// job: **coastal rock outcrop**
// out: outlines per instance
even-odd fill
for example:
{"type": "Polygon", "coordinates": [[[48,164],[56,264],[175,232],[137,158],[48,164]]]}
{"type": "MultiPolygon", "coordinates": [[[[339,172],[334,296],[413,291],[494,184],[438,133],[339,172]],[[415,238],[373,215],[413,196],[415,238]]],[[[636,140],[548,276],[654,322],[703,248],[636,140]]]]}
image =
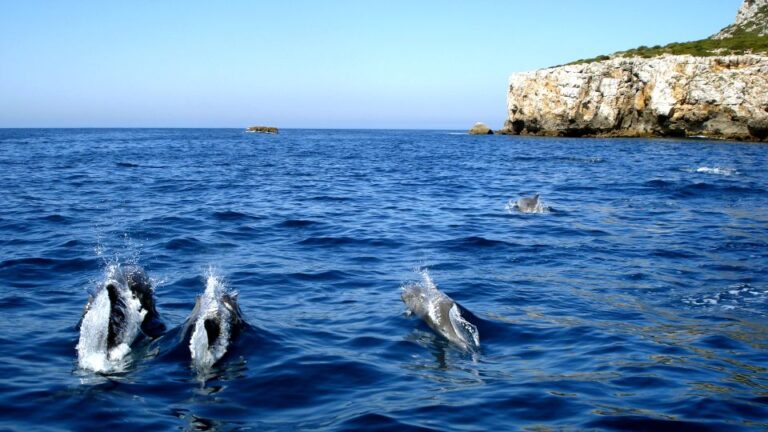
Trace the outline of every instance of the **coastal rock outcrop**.
{"type": "Polygon", "coordinates": [[[713,36],[712,39],[723,39],[735,36],[738,32],[749,32],[754,33],[760,36],[768,35],[768,0],[745,0],[738,12],[734,23],[713,36]]]}
{"type": "Polygon", "coordinates": [[[278,128],[274,127],[264,126],[253,126],[248,128],[247,127],[246,132],[254,133],[258,133],[277,134],[278,132],[278,128]]]}
{"type": "Polygon", "coordinates": [[[500,133],[513,134],[559,136],[614,136],[629,137],[652,136],[693,137],[762,141],[768,139],[768,53],[765,49],[768,31],[768,0],[744,0],[735,22],[710,39],[660,47],[645,47],[557,67],[515,74],[510,77],[507,101],[509,117],[500,133]]]}
{"type": "Polygon", "coordinates": [[[481,122],[478,122],[470,129],[468,133],[471,135],[491,135],[494,133],[492,129],[485,124],[481,122]]]}
{"type": "Polygon", "coordinates": [[[513,134],[565,136],[702,136],[715,138],[749,140],[765,140],[765,126],[768,122],[768,57],[755,55],[703,57],[665,55],[654,58],[615,58],[605,61],[559,67],[511,75],[508,96],[508,118],[503,133],[513,134]]]}

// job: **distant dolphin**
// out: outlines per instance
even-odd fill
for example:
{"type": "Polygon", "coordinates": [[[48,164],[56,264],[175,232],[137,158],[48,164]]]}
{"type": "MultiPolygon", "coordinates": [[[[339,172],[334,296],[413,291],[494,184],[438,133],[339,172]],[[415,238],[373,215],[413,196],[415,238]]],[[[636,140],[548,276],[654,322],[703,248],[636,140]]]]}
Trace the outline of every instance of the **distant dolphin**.
{"type": "Polygon", "coordinates": [[[521,198],[514,202],[510,200],[506,208],[511,212],[514,210],[524,213],[543,213],[549,210],[543,205],[540,199],[540,195],[538,193],[531,197],[525,197],[521,198]]]}
{"type": "Polygon", "coordinates": [[[226,291],[222,283],[216,276],[210,275],[207,280],[206,289],[202,295],[197,298],[195,306],[185,325],[183,335],[191,333],[189,344],[193,367],[199,372],[207,370],[223,357],[231,342],[245,325],[241,310],[238,305],[236,294],[226,291]]]}
{"type": "Polygon", "coordinates": [[[423,283],[411,283],[402,287],[401,297],[410,312],[422,319],[434,331],[452,343],[465,350],[476,350],[480,348],[479,334],[477,327],[465,319],[462,315],[462,308],[453,300],[437,288],[426,270],[422,272],[423,283]]]}
{"type": "Polygon", "coordinates": [[[540,196],[537,192],[533,197],[529,198],[522,198],[518,199],[517,204],[518,208],[520,211],[528,213],[536,211],[536,210],[539,205],[539,198],[540,196]]]}
{"type": "Polygon", "coordinates": [[[94,295],[90,296],[80,324],[80,338],[77,346],[79,367],[100,372],[106,372],[118,368],[122,360],[131,351],[131,345],[141,333],[151,337],[157,337],[166,329],[159,319],[155,304],[153,288],[149,279],[141,267],[134,265],[123,266],[112,265],[107,268],[107,276],[104,282],[94,295]]]}

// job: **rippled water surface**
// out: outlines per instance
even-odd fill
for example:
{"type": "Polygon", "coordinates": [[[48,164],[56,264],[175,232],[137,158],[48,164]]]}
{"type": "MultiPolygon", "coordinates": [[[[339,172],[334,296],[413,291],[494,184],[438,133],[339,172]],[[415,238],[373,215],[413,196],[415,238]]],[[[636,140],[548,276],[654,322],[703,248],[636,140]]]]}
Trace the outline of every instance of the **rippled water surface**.
{"type": "Polygon", "coordinates": [[[629,430],[762,430],[768,425],[768,146],[698,141],[542,139],[497,136],[477,137],[434,131],[364,131],[286,130],[277,135],[246,134],[239,130],[0,130],[0,425],[0,429],[21,430],[284,430],[498,430],[547,428],[629,430]],[[110,263],[142,265],[156,285],[157,307],[168,331],[157,340],[141,339],[133,347],[128,368],[106,376],[77,369],[78,324],[90,292],[98,288],[110,263]],[[191,368],[189,348],[180,331],[212,267],[238,295],[248,325],[209,374],[201,376],[191,368]],[[421,277],[415,270],[427,268],[438,287],[476,315],[481,347],[477,354],[458,350],[404,311],[399,287],[421,277]],[[546,213],[517,213],[508,201],[540,192],[546,213]]]}

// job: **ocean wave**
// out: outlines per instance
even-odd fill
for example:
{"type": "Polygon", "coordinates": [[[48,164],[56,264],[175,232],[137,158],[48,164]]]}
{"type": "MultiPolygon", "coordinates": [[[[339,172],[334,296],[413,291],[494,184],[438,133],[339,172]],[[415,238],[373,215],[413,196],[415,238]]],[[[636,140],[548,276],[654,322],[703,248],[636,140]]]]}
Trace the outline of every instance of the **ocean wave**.
{"type": "Polygon", "coordinates": [[[703,193],[708,193],[715,192],[724,194],[745,195],[761,195],[766,193],[766,189],[755,185],[747,185],[743,186],[734,184],[724,184],[704,182],[698,182],[692,183],[684,181],[675,181],[660,179],[655,179],[644,183],[645,186],[654,189],[670,191],[674,195],[684,198],[688,198],[700,196],[704,196],[703,193]]]}
{"type": "Polygon", "coordinates": [[[488,249],[507,248],[516,246],[518,244],[501,240],[490,239],[482,236],[469,236],[467,237],[461,237],[432,243],[433,246],[443,249],[458,251],[462,251],[476,249],[488,249]]]}
{"type": "Polygon", "coordinates": [[[319,237],[308,237],[298,242],[298,244],[308,246],[338,246],[355,245],[377,247],[398,247],[402,244],[394,240],[382,238],[357,238],[346,236],[321,236],[319,237]]]}
{"type": "Polygon", "coordinates": [[[83,270],[92,268],[94,265],[98,265],[100,261],[93,259],[76,258],[68,259],[58,259],[39,257],[26,257],[28,258],[9,259],[0,261],[0,271],[11,270],[18,272],[19,276],[28,272],[62,271],[62,272],[83,270]]]}
{"type": "Polygon", "coordinates": [[[117,162],[115,163],[117,167],[128,168],[136,168],[140,167],[140,165],[135,163],[127,162],[117,162]]]}
{"type": "Polygon", "coordinates": [[[351,279],[355,276],[349,273],[337,270],[329,270],[315,273],[305,272],[299,272],[286,275],[287,277],[303,281],[336,281],[348,279],[351,279]]]}
{"type": "Polygon", "coordinates": [[[175,238],[168,241],[164,244],[164,248],[170,250],[200,250],[205,249],[208,245],[204,242],[194,237],[178,237],[180,238],[175,238]]]}
{"type": "Polygon", "coordinates": [[[48,222],[64,224],[69,224],[74,223],[74,219],[60,214],[50,214],[52,215],[47,215],[39,219],[48,222]]]}
{"type": "Polygon", "coordinates": [[[311,226],[320,225],[323,223],[321,222],[312,220],[302,219],[289,219],[278,223],[276,226],[282,228],[303,228],[311,226]]]}
{"type": "Polygon", "coordinates": [[[212,214],[213,218],[220,221],[233,221],[254,220],[258,220],[262,219],[262,217],[242,212],[230,210],[225,211],[217,211],[212,214]]]}

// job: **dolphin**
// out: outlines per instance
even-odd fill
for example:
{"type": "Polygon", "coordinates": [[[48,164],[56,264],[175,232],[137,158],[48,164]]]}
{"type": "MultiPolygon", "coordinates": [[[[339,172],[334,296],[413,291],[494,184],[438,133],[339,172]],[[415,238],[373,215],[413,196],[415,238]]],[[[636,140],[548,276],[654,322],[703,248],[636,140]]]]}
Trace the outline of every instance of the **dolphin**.
{"type": "Polygon", "coordinates": [[[409,312],[419,317],[435,332],[463,350],[475,351],[480,348],[479,333],[476,326],[465,319],[462,315],[463,308],[446,294],[437,289],[428,272],[425,269],[422,273],[422,282],[406,284],[401,290],[401,297],[409,312]]]}
{"type": "Polygon", "coordinates": [[[211,274],[207,279],[206,288],[203,294],[197,297],[195,306],[185,324],[182,334],[189,335],[189,346],[193,367],[199,372],[203,372],[209,369],[224,356],[231,342],[246,325],[237,301],[237,295],[226,290],[221,281],[211,274]]]}
{"type": "Polygon", "coordinates": [[[131,346],[138,337],[143,334],[153,338],[161,335],[165,328],[160,319],[155,303],[153,286],[142,267],[134,265],[122,266],[116,264],[108,267],[107,276],[101,286],[88,300],[80,323],[80,337],[77,347],[79,364],[82,368],[102,372],[107,372],[115,368],[131,350],[131,346]]]}
{"type": "Polygon", "coordinates": [[[533,197],[527,198],[526,197],[518,199],[516,203],[516,206],[518,210],[524,213],[533,213],[541,211],[539,195],[537,192],[533,197]]]}

